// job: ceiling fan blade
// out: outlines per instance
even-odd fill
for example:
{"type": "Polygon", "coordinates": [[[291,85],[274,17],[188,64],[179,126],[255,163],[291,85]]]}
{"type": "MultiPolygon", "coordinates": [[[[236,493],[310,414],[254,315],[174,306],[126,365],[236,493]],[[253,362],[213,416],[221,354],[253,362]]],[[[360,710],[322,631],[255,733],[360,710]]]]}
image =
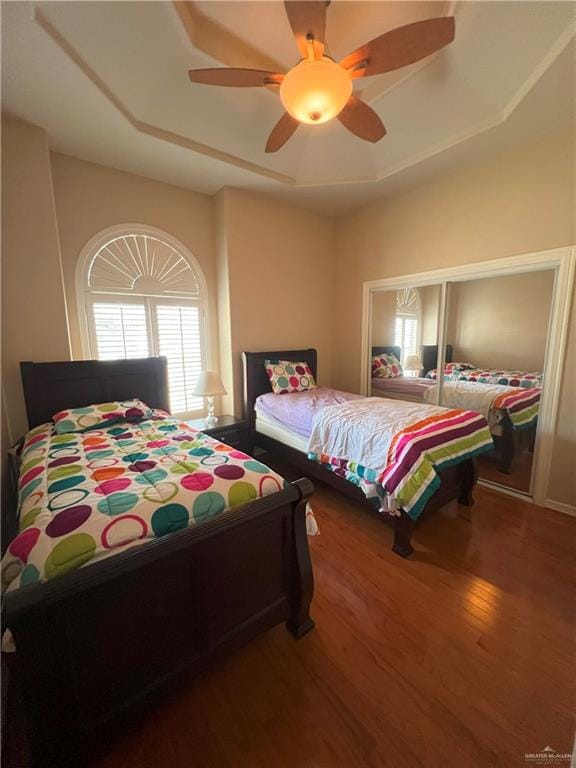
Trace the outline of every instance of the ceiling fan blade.
{"type": "Polygon", "coordinates": [[[418,61],[452,42],[455,34],[455,17],[440,17],[412,23],[387,32],[362,46],[339,62],[347,70],[356,69],[359,76],[370,76],[394,70],[418,61]]]}
{"type": "Polygon", "coordinates": [[[299,122],[292,117],[289,113],[285,113],[276,124],[269,135],[265,150],[266,153],[272,153],[279,150],[293,134],[299,125],[299,122]]]}
{"type": "Polygon", "coordinates": [[[255,87],[271,85],[280,85],[284,77],[282,74],[261,70],[242,68],[213,68],[209,69],[201,69],[189,70],[189,77],[192,82],[210,85],[237,87],[255,87]]]}
{"type": "Polygon", "coordinates": [[[362,139],[375,143],[386,135],[386,129],[380,118],[372,108],[364,102],[352,95],[343,110],[338,114],[338,118],[343,125],[350,131],[362,139]]]}
{"type": "Polygon", "coordinates": [[[324,49],[327,4],[325,0],[285,0],[284,5],[300,54],[302,58],[308,58],[308,41],[307,36],[311,36],[316,44],[315,53],[317,58],[321,57],[324,49]]]}

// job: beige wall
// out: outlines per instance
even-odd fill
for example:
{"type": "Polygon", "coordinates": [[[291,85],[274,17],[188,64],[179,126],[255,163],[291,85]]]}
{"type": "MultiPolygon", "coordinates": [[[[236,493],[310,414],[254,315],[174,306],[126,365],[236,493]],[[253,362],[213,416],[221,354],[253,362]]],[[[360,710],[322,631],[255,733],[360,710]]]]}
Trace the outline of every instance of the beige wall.
{"type": "Polygon", "coordinates": [[[217,273],[217,296],[220,360],[220,373],[227,392],[221,399],[221,408],[223,413],[233,414],[242,412],[234,403],[234,357],[232,347],[232,321],[230,307],[230,274],[228,256],[228,244],[229,236],[227,225],[228,196],[225,190],[221,190],[215,197],[215,221],[217,273]]]}
{"type": "MultiPolygon", "coordinates": [[[[218,199],[220,226],[225,221],[225,233],[219,239],[220,257],[219,272],[226,275],[227,285],[221,289],[227,291],[230,315],[230,336],[221,340],[231,349],[232,377],[224,382],[232,393],[236,413],[241,412],[242,392],[241,352],[270,349],[316,347],[318,351],[319,384],[331,384],[333,310],[338,311],[333,302],[333,222],[324,216],[240,190],[224,189],[218,199]]],[[[221,309],[226,300],[222,296],[221,309]]]]}
{"type": "MultiPolygon", "coordinates": [[[[390,199],[385,199],[342,217],[337,221],[335,295],[333,378],[335,387],[358,392],[360,379],[360,351],[362,283],[366,281],[562,246],[575,243],[574,220],[574,136],[571,130],[518,147],[515,151],[482,160],[390,199]]],[[[557,462],[552,469],[549,497],[558,501],[576,505],[569,475],[561,470],[561,464],[557,462]]],[[[572,371],[576,363],[576,353],[572,344],[566,361],[561,408],[565,416],[576,400],[572,371]]],[[[568,429],[562,440],[557,432],[556,452],[567,451],[570,463],[576,464],[576,440],[568,429]]]]}
{"type": "Polygon", "coordinates": [[[372,317],[371,328],[372,344],[386,346],[394,345],[395,333],[396,297],[397,291],[383,291],[372,294],[372,317]]]}
{"type": "Polygon", "coordinates": [[[554,270],[518,274],[456,283],[450,286],[450,308],[448,316],[447,342],[454,345],[454,360],[469,362],[480,367],[530,371],[542,371],[544,364],[549,318],[554,282],[554,270]]]}
{"type": "Polygon", "coordinates": [[[26,123],[3,117],[2,124],[2,380],[7,419],[2,433],[12,442],[27,430],[27,422],[20,379],[19,362],[23,360],[45,361],[70,359],[70,349],[62,280],[58,234],[53,198],[49,150],[45,131],[26,123]]]}
{"type": "Polygon", "coordinates": [[[218,333],[216,303],[216,268],[212,198],[208,196],[95,164],[52,153],[52,166],[54,190],[59,227],[65,287],[69,312],[73,357],[79,359],[87,356],[82,348],[76,299],[76,265],[81,251],[89,239],[108,227],[130,223],[142,224],[160,229],[182,242],[199,262],[208,286],[208,309],[210,320],[210,366],[218,368],[218,333]]]}
{"type": "Polygon", "coordinates": [[[76,266],[79,254],[88,240],[102,229],[124,223],[139,223],[159,228],[181,241],[200,263],[208,285],[211,347],[211,367],[220,370],[229,394],[223,401],[222,410],[241,412],[242,390],[240,355],[242,350],[291,345],[318,346],[322,381],[329,382],[331,373],[331,316],[332,282],[331,266],[332,224],[325,217],[283,204],[270,202],[264,197],[232,190],[223,190],[214,198],[54,153],[52,159],[55,198],[60,230],[62,257],[74,356],[83,357],[76,304],[76,266]]]}
{"type": "Polygon", "coordinates": [[[440,285],[430,285],[419,288],[421,306],[422,340],[422,345],[433,345],[437,343],[438,333],[438,319],[440,303],[441,289],[440,285]]]}
{"type": "MultiPolygon", "coordinates": [[[[78,359],[83,357],[76,299],[76,267],[79,255],[88,240],[103,229],[126,223],[138,223],[156,227],[179,239],[194,255],[202,267],[208,285],[212,368],[220,368],[230,394],[224,403],[224,409],[241,412],[242,389],[240,355],[242,350],[284,346],[317,346],[319,351],[320,382],[327,383],[331,381],[332,289],[332,222],[323,216],[236,190],[223,190],[216,199],[55,153],[52,157],[52,171],[73,356],[78,359]],[[219,333],[218,320],[223,324],[219,333]]],[[[65,305],[61,293],[52,297],[62,312],[65,305]]],[[[62,353],[51,355],[54,359],[62,359],[62,353]]]]}

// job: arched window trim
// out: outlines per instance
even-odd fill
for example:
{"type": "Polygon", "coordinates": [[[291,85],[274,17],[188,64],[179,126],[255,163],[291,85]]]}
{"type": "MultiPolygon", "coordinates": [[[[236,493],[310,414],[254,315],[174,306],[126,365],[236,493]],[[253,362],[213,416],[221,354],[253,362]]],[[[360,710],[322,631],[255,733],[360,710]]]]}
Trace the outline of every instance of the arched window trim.
{"type": "Polygon", "coordinates": [[[421,300],[418,288],[410,287],[401,289],[396,292],[396,314],[406,316],[417,317],[418,321],[420,320],[421,310],[421,300]],[[405,301],[400,301],[399,298],[400,294],[404,294],[404,296],[411,293],[414,297],[416,305],[414,309],[406,308],[407,305],[405,301]]]}
{"type": "MultiPolygon", "coordinates": [[[[98,356],[92,331],[93,323],[90,314],[94,297],[122,297],[123,302],[130,303],[142,297],[161,300],[167,303],[183,302],[198,306],[200,317],[200,328],[203,366],[206,370],[211,368],[211,344],[207,311],[207,284],[200,264],[184,244],[165,231],[158,228],[138,223],[125,223],[109,227],[97,233],[87,241],[81,251],[77,262],[75,278],[77,311],[83,358],[94,359],[98,356]],[[198,293],[194,295],[186,292],[142,292],[117,289],[104,290],[100,288],[91,288],[89,284],[89,271],[93,261],[103,246],[115,238],[132,235],[150,236],[164,242],[186,260],[198,284],[198,293]]],[[[186,413],[187,418],[201,414],[202,409],[186,413]]]]}

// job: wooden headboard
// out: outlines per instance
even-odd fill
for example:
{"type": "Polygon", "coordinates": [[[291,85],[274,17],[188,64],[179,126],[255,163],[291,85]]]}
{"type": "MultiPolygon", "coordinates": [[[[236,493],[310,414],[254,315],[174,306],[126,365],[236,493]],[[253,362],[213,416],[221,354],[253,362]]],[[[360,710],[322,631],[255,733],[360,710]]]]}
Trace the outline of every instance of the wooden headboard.
{"type": "Polygon", "coordinates": [[[101,403],[139,398],[151,407],[169,411],[167,372],[167,361],[165,357],[103,361],[96,360],[36,363],[24,361],[20,364],[29,428],[51,421],[53,415],[63,409],[81,407],[96,403],[101,403]]]}
{"type": "MultiPolygon", "coordinates": [[[[436,368],[437,363],[438,345],[422,345],[421,352],[422,365],[421,374],[424,375],[430,370],[436,368]]],[[[397,346],[372,346],[372,356],[383,354],[394,354],[398,360],[401,360],[401,348],[397,346]]],[[[453,358],[453,349],[452,345],[446,345],[446,353],[445,362],[452,362],[453,358]]]]}
{"type": "Polygon", "coordinates": [[[242,352],[244,376],[244,417],[248,422],[249,430],[254,430],[255,424],[255,412],[254,407],[257,397],[263,394],[271,392],[271,386],[264,366],[265,360],[284,360],[296,362],[307,362],[316,380],[317,374],[317,349],[309,348],[310,349],[254,352],[242,352]]]}
{"type": "MultiPolygon", "coordinates": [[[[430,370],[437,368],[438,345],[422,345],[422,369],[424,377],[430,370]]],[[[453,345],[446,345],[445,362],[452,362],[453,358],[453,345]]]]}
{"type": "Polygon", "coordinates": [[[397,346],[372,346],[372,357],[384,354],[392,354],[396,357],[398,361],[402,361],[402,352],[401,347],[397,346]]]}

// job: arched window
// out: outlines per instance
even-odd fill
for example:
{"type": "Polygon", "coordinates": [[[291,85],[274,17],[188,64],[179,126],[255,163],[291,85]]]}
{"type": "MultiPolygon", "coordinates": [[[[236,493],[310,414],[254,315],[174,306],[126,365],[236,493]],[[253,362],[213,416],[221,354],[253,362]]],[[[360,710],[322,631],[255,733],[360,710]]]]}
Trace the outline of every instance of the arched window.
{"type": "Polygon", "coordinates": [[[405,288],[397,291],[396,296],[395,339],[395,345],[401,347],[402,351],[402,363],[405,363],[408,355],[418,354],[418,347],[420,316],[420,298],[418,290],[414,288],[405,288]]]}
{"type": "Polygon", "coordinates": [[[192,395],[199,374],[206,366],[206,324],[204,303],[206,292],[203,275],[195,260],[183,245],[165,233],[146,227],[134,225],[106,230],[91,240],[84,249],[78,265],[77,282],[84,346],[90,357],[105,360],[163,355],[168,359],[169,392],[171,412],[183,416],[190,416],[202,408],[202,398],[192,395]]]}

